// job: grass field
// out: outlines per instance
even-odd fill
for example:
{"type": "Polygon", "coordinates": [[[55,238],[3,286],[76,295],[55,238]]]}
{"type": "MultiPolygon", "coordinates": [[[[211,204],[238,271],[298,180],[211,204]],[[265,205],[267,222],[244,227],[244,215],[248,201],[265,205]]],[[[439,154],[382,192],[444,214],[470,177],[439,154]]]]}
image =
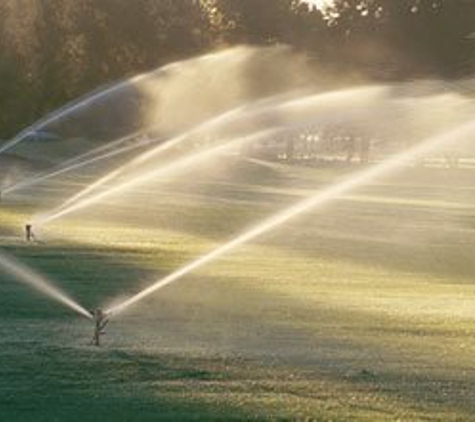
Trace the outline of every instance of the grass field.
{"type": "MultiPolygon", "coordinates": [[[[100,350],[88,345],[92,332],[92,324],[0,273],[0,421],[113,421],[285,419],[346,420],[475,420],[475,305],[475,203],[474,168],[411,168],[352,193],[298,219],[164,289],[111,322],[100,350]]],[[[48,209],[92,179],[82,176],[48,183],[33,191],[20,193],[0,204],[0,247],[48,276],[86,307],[93,308],[130,295],[276,211],[358,169],[331,168],[322,169],[234,159],[215,174],[201,168],[198,175],[152,185],[40,229],[41,244],[30,245],[22,242],[22,227],[34,212],[48,209]]]]}

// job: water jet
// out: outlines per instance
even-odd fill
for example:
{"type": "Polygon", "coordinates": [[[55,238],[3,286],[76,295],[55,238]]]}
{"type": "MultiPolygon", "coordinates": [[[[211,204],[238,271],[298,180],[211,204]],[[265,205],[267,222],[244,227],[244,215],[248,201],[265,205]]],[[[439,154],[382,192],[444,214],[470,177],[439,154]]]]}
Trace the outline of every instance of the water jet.
{"type": "Polygon", "coordinates": [[[51,299],[82,316],[91,319],[92,317],[90,313],[83,307],[51,283],[48,279],[29,268],[4,252],[0,252],[0,270],[12,276],[18,281],[31,287],[47,297],[51,299]]]}
{"type": "Polygon", "coordinates": [[[66,206],[64,204],[49,212],[38,216],[34,220],[35,224],[44,225],[67,215],[87,207],[104,199],[127,191],[150,180],[160,177],[169,177],[181,171],[188,169],[197,163],[211,159],[228,150],[263,137],[266,137],[283,129],[269,129],[241,138],[235,139],[231,142],[220,145],[214,147],[196,154],[174,161],[166,166],[151,170],[139,175],[116,186],[113,186],[108,189],[91,196],[84,198],[78,202],[70,204],[67,201],[66,206]]]}
{"type": "Polygon", "coordinates": [[[419,155],[433,151],[463,137],[473,136],[475,132],[475,122],[472,120],[439,135],[428,138],[411,148],[398,154],[390,159],[379,163],[337,184],[324,189],[267,219],[257,226],[239,235],[227,243],[215,249],[160,280],[121,303],[112,307],[106,311],[111,317],[115,317],[157,291],[177,281],[186,275],[230,252],[235,248],[251,241],[265,233],[270,231],[296,217],[317,207],[322,206],[334,199],[371,181],[376,178],[395,171],[401,165],[419,155]]]}
{"type": "MultiPolygon", "coordinates": [[[[354,89],[333,91],[307,96],[299,99],[283,100],[281,95],[278,100],[270,99],[258,101],[255,106],[239,107],[202,123],[194,129],[176,137],[153,149],[144,153],[90,185],[38,220],[43,224],[68,214],[74,210],[84,208],[112,195],[148,181],[162,174],[162,169],[155,170],[136,176],[104,191],[87,196],[92,192],[115,178],[124,172],[148,161],[165,151],[206,130],[224,128],[229,129],[231,124],[239,127],[239,132],[253,129],[256,125],[271,130],[276,127],[294,126],[312,121],[323,126],[330,123],[341,123],[362,120],[362,116],[368,116],[376,111],[372,109],[366,110],[362,108],[369,100],[376,101],[375,106],[379,105],[376,100],[389,102],[386,89],[379,87],[364,87],[354,89]],[[335,114],[335,109],[340,110],[339,114],[335,114]]],[[[195,163],[208,154],[197,153],[195,163]]],[[[174,164],[172,164],[164,166],[166,173],[174,164]]],[[[390,104],[396,109],[401,106],[396,102],[390,104]]],[[[252,138],[252,134],[243,137],[252,138]]]]}
{"type": "MultiPolygon", "coordinates": [[[[3,191],[4,194],[8,194],[16,191],[34,186],[39,183],[82,168],[117,156],[140,148],[153,142],[154,141],[146,140],[147,141],[137,142],[137,143],[112,150],[101,155],[97,155],[87,159],[82,160],[77,160],[69,165],[65,166],[63,165],[59,168],[48,173],[37,175],[31,178],[5,188],[3,191]]],[[[155,140],[156,143],[158,140],[155,140]]]]}
{"type": "Polygon", "coordinates": [[[149,151],[143,153],[126,163],[111,171],[74,195],[61,204],[60,208],[65,208],[77,202],[94,191],[112,181],[121,175],[141,165],[182,144],[190,139],[194,136],[205,133],[208,131],[219,128],[238,119],[238,117],[244,118],[260,108],[273,104],[289,96],[278,95],[273,97],[262,99],[249,104],[243,105],[225,112],[204,122],[200,123],[195,127],[189,130],[184,133],[171,138],[149,151]]]}

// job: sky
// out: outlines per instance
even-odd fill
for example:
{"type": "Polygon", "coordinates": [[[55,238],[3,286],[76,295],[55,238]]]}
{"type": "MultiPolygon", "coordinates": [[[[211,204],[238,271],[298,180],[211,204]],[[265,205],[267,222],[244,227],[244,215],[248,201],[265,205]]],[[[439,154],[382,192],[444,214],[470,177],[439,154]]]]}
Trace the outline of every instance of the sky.
{"type": "Polygon", "coordinates": [[[320,10],[324,10],[325,8],[326,7],[331,6],[334,2],[334,0],[302,0],[302,1],[311,5],[314,6],[320,10]]]}

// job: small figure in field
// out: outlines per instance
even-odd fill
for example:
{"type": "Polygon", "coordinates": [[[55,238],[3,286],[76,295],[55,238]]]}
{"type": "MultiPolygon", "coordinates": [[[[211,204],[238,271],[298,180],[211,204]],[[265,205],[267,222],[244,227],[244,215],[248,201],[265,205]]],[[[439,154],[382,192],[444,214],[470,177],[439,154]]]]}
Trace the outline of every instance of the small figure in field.
{"type": "Polygon", "coordinates": [[[105,334],[104,330],[109,321],[107,318],[107,314],[101,309],[97,308],[94,312],[93,310],[91,313],[93,317],[94,325],[94,333],[93,337],[92,342],[95,346],[100,346],[100,339],[101,335],[105,334]]]}
{"type": "Polygon", "coordinates": [[[25,233],[27,242],[36,241],[36,238],[33,232],[33,229],[31,224],[26,224],[25,229],[25,233]]]}

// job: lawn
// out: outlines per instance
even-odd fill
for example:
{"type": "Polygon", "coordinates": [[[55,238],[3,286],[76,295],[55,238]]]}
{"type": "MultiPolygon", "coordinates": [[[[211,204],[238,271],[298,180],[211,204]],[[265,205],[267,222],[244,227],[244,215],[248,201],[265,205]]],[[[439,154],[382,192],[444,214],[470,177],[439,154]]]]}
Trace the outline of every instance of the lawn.
{"type": "MultiPolygon", "coordinates": [[[[455,169],[408,167],[398,174],[376,181],[301,217],[167,287],[111,321],[100,350],[89,345],[92,324],[0,272],[0,421],[135,421],[216,419],[415,420],[471,420],[475,410],[474,327],[475,303],[475,205],[474,168],[455,169]]],[[[44,274],[89,309],[120,301],[281,209],[359,169],[332,167],[323,169],[235,158],[216,172],[206,171],[154,183],[38,229],[41,244],[27,244],[21,239],[23,226],[33,213],[48,209],[91,180],[91,176],[71,176],[7,198],[0,205],[0,248],[44,274]]]]}

